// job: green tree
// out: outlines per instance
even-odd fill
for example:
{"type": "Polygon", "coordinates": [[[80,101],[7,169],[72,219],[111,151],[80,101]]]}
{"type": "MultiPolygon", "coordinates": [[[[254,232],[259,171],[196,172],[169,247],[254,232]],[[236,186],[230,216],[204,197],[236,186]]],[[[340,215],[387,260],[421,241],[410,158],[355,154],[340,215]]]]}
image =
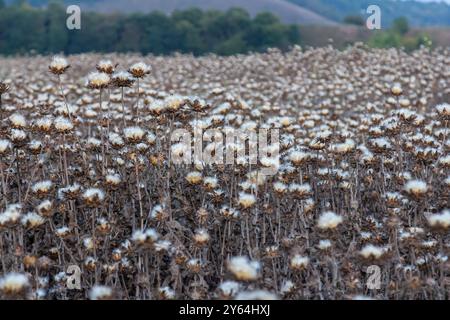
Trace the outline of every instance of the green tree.
{"type": "Polygon", "coordinates": [[[251,51],[260,51],[270,47],[285,49],[291,45],[300,41],[299,27],[292,25],[283,25],[275,15],[268,13],[259,14],[253,20],[246,11],[234,8],[224,12],[193,9],[175,12],[170,16],[157,12],[146,14],[104,14],[92,12],[82,12],[82,30],[67,30],[66,25],[66,15],[62,0],[52,0],[46,8],[36,9],[21,1],[12,6],[7,6],[0,11],[0,54],[23,54],[34,52],[46,54],[64,52],[68,54],[86,52],[132,52],[167,54],[178,51],[197,55],[213,52],[227,55],[251,51]]]}
{"type": "Polygon", "coordinates": [[[68,41],[68,31],[66,25],[66,15],[65,11],[63,7],[63,2],[61,1],[52,0],[48,5],[47,14],[47,21],[48,51],[56,53],[65,51],[68,41]]]}
{"type": "Polygon", "coordinates": [[[401,17],[394,20],[392,29],[396,32],[400,34],[400,35],[404,35],[408,33],[409,31],[409,24],[408,20],[404,17],[401,17]]]}
{"type": "Polygon", "coordinates": [[[245,40],[242,33],[239,33],[224,41],[217,45],[217,46],[213,51],[218,54],[221,55],[230,55],[240,53],[245,53],[248,49],[248,45],[245,40]]]}

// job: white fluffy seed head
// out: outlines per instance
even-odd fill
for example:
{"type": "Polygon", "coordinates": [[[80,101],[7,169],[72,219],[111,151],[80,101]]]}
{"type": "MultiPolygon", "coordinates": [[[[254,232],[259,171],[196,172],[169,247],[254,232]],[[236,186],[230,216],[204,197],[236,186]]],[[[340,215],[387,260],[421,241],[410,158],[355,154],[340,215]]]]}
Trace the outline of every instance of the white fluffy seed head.
{"type": "Polygon", "coordinates": [[[20,114],[16,113],[13,113],[9,118],[10,121],[13,127],[18,128],[24,128],[27,126],[27,122],[24,116],[20,114]]]}
{"type": "Polygon", "coordinates": [[[252,291],[245,291],[241,292],[236,296],[235,300],[278,300],[278,297],[274,294],[268,291],[264,290],[256,290],[252,291]]]}
{"type": "Polygon", "coordinates": [[[68,132],[72,130],[74,126],[70,120],[64,117],[60,116],[61,117],[56,118],[54,122],[54,126],[57,131],[62,132],[68,132]]]}
{"type": "Polygon", "coordinates": [[[446,103],[443,103],[436,106],[436,110],[439,116],[444,117],[445,119],[449,118],[450,120],[450,104],[446,103]]]}
{"type": "Polygon", "coordinates": [[[232,257],[228,262],[227,266],[229,271],[234,275],[237,280],[246,281],[252,281],[258,279],[260,270],[260,263],[256,261],[251,261],[246,257],[240,256],[232,257]]]}
{"type": "Polygon", "coordinates": [[[50,71],[55,74],[59,75],[64,73],[70,66],[67,60],[63,57],[58,56],[54,56],[49,66],[50,71]]]}
{"type": "Polygon", "coordinates": [[[134,64],[129,68],[128,72],[137,78],[142,78],[149,74],[151,71],[151,67],[146,64],[143,62],[139,62],[134,64]]]}
{"type": "Polygon", "coordinates": [[[229,298],[235,296],[240,290],[240,284],[235,281],[230,280],[222,282],[218,287],[218,290],[221,297],[224,298],[229,298]]]}
{"type": "Polygon", "coordinates": [[[301,254],[296,254],[290,258],[290,267],[295,270],[301,270],[306,269],[309,264],[310,259],[308,257],[300,255],[301,254]]]}
{"type": "Polygon", "coordinates": [[[329,211],[321,214],[318,220],[317,225],[319,228],[325,230],[334,229],[340,224],[344,221],[343,220],[342,216],[336,214],[333,212],[329,211]]]}
{"type": "Polygon", "coordinates": [[[431,227],[436,228],[448,229],[450,226],[450,210],[444,210],[444,211],[438,214],[433,214],[427,217],[427,219],[428,223],[431,227]]]}
{"type": "Polygon", "coordinates": [[[22,217],[21,221],[22,225],[23,225],[28,228],[36,228],[45,223],[45,219],[43,218],[38,214],[34,212],[30,212],[28,213],[22,217]]]}
{"type": "Polygon", "coordinates": [[[53,185],[51,181],[49,180],[45,180],[47,181],[43,181],[35,183],[32,188],[32,191],[36,193],[45,193],[49,192],[53,185]]]}
{"type": "Polygon", "coordinates": [[[252,207],[256,202],[256,198],[254,195],[246,193],[241,192],[240,194],[239,192],[239,198],[238,202],[241,207],[245,209],[248,208],[252,207]]]}
{"type": "Polygon", "coordinates": [[[364,246],[359,253],[361,256],[367,259],[372,258],[376,259],[380,259],[387,251],[387,249],[383,247],[375,246],[371,244],[368,244],[364,246]]]}
{"type": "Polygon", "coordinates": [[[425,182],[421,180],[409,180],[405,185],[404,190],[409,194],[415,196],[422,196],[426,194],[428,190],[428,186],[427,186],[426,182],[425,182]]]}
{"type": "Polygon", "coordinates": [[[197,171],[192,171],[194,172],[189,172],[186,176],[186,180],[191,184],[199,184],[202,180],[202,175],[201,173],[197,171]]]}
{"type": "Polygon", "coordinates": [[[27,276],[23,274],[19,273],[12,272],[5,275],[1,278],[0,279],[0,291],[4,292],[6,294],[18,294],[23,292],[26,288],[30,286],[29,280],[27,276]]]}
{"type": "Polygon", "coordinates": [[[96,89],[101,89],[105,88],[109,85],[111,80],[109,75],[105,73],[101,72],[93,72],[88,75],[87,80],[87,85],[89,88],[96,89]]]}
{"type": "Polygon", "coordinates": [[[141,128],[136,126],[132,127],[128,127],[124,129],[124,135],[127,140],[134,141],[139,141],[143,139],[145,135],[145,131],[141,128]]]}
{"type": "Polygon", "coordinates": [[[88,202],[90,203],[97,202],[101,202],[104,200],[105,196],[104,192],[100,189],[96,188],[88,188],[83,194],[83,199],[88,202]]]}
{"type": "Polygon", "coordinates": [[[113,291],[112,290],[110,287],[99,285],[95,285],[97,286],[92,287],[89,293],[89,299],[92,300],[107,300],[112,298],[113,291]]]}
{"type": "Polygon", "coordinates": [[[0,155],[6,153],[10,148],[11,150],[11,142],[8,140],[4,139],[0,139],[0,155]]]}

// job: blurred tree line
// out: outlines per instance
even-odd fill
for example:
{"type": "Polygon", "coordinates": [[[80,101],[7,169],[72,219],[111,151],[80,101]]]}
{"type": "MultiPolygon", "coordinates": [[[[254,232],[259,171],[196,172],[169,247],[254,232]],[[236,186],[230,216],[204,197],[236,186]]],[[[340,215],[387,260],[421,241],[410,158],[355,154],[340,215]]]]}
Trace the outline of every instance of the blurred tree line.
{"type": "Polygon", "coordinates": [[[264,50],[269,47],[287,48],[300,42],[299,26],[282,24],[277,17],[269,13],[262,13],[253,18],[243,9],[231,9],[227,12],[203,11],[196,9],[175,12],[169,16],[159,12],[127,15],[119,14],[104,14],[81,11],[81,30],[67,30],[66,25],[67,14],[61,1],[52,0],[46,9],[30,7],[25,0],[16,0],[13,5],[5,6],[4,1],[0,0],[0,54],[24,54],[32,52],[44,54],[53,53],[61,53],[72,54],[84,52],[131,52],[166,54],[174,52],[191,53],[198,55],[211,52],[224,55],[264,50]]]}
{"type": "Polygon", "coordinates": [[[408,51],[411,51],[420,48],[421,46],[430,47],[432,46],[432,42],[430,38],[426,33],[422,32],[415,34],[411,33],[409,24],[407,19],[403,17],[394,20],[391,28],[390,29],[377,32],[369,39],[369,45],[373,47],[380,48],[403,48],[408,51]]]}

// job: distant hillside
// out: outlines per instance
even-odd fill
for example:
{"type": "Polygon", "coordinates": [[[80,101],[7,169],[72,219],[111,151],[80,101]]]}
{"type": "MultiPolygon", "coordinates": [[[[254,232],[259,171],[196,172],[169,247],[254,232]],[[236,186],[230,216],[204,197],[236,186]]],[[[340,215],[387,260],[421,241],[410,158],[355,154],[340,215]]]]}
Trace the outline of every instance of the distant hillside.
{"type": "Polygon", "coordinates": [[[289,1],[335,21],[342,21],[346,16],[353,15],[360,15],[365,16],[366,9],[370,5],[377,5],[381,8],[382,14],[382,23],[384,27],[389,26],[394,19],[401,16],[406,17],[412,26],[450,26],[450,5],[443,2],[426,2],[391,0],[289,0],[289,1]]]}
{"type": "MultiPolygon", "coordinates": [[[[224,11],[233,7],[239,7],[244,9],[253,16],[261,12],[270,12],[279,17],[282,22],[286,23],[332,25],[336,23],[329,19],[323,17],[316,13],[294,4],[286,0],[66,0],[66,4],[76,4],[80,5],[82,9],[103,12],[120,12],[125,13],[159,11],[170,13],[176,10],[184,10],[190,8],[195,7],[205,10],[217,10],[224,11]]],[[[37,6],[45,5],[49,1],[45,0],[28,0],[30,4],[37,6]]]]}

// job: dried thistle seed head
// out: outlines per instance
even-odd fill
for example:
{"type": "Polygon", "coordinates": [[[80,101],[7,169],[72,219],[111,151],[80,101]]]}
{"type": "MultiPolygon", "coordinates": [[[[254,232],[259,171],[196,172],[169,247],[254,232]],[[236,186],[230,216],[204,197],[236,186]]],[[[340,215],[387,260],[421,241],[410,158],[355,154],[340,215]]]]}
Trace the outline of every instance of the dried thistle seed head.
{"type": "Polygon", "coordinates": [[[303,200],[304,206],[304,212],[305,214],[309,214],[313,212],[313,211],[316,206],[314,199],[310,198],[303,200]]]}
{"type": "Polygon", "coordinates": [[[164,205],[157,204],[159,205],[154,206],[150,214],[150,217],[155,220],[159,221],[163,221],[167,219],[169,217],[169,213],[166,209],[164,205]]]}
{"type": "Polygon", "coordinates": [[[318,246],[317,244],[317,248],[323,251],[327,251],[331,249],[332,248],[332,244],[330,240],[326,239],[322,239],[324,240],[320,240],[318,246]]]}
{"type": "Polygon", "coordinates": [[[65,226],[58,228],[55,230],[55,234],[59,237],[63,239],[68,237],[69,236],[71,232],[70,228],[69,228],[65,226]]]}
{"type": "Polygon", "coordinates": [[[427,221],[430,227],[437,230],[442,230],[444,231],[449,229],[450,227],[450,210],[445,210],[440,213],[436,214],[432,214],[427,217],[427,221]]]}
{"type": "Polygon", "coordinates": [[[190,184],[195,185],[196,185],[202,182],[202,175],[201,173],[197,171],[192,171],[194,172],[190,172],[186,175],[186,179],[190,184]]]}
{"type": "Polygon", "coordinates": [[[202,266],[203,264],[201,260],[200,259],[192,258],[193,259],[189,259],[186,264],[187,269],[193,273],[200,273],[201,269],[202,271],[202,266]]]}
{"type": "Polygon", "coordinates": [[[88,251],[93,251],[95,249],[96,245],[96,244],[93,238],[91,237],[87,237],[83,239],[82,243],[84,248],[88,251]]]}
{"type": "Polygon", "coordinates": [[[201,247],[207,245],[210,239],[210,236],[207,230],[205,229],[198,229],[195,233],[193,237],[194,244],[197,246],[201,247]]]}
{"type": "Polygon", "coordinates": [[[94,272],[96,269],[98,262],[94,257],[87,257],[84,261],[84,265],[87,271],[92,272],[94,272]]]}
{"type": "Polygon", "coordinates": [[[181,143],[176,143],[171,146],[171,154],[174,160],[172,161],[177,162],[181,162],[183,159],[184,161],[184,156],[190,152],[189,147],[191,146],[188,146],[184,143],[179,142],[181,143]]]}
{"type": "Polygon", "coordinates": [[[10,149],[11,151],[12,146],[10,141],[5,139],[0,139],[0,155],[6,154],[10,149]]]}
{"type": "Polygon", "coordinates": [[[149,158],[150,163],[154,166],[159,166],[163,164],[165,158],[163,153],[160,153],[156,155],[151,155],[149,158]]]}
{"type": "Polygon", "coordinates": [[[287,296],[295,291],[296,287],[294,283],[290,280],[285,280],[282,285],[280,289],[280,294],[283,296],[287,296]]]}
{"type": "Polygon", "coordinates": [[[421,180],[411,180],[406,183],[404,187],[404,191],[411,197],[415,200],[419,200],[425,197],[427,194],[429,190],[427,183],[421,180]]]}
{"type": "Polygon", "coordinates": [[[148,111],[150,114],[151,115],[155,117],[158,117],[163,114],[166,110],[166,105],[159,101],[155,101],[151,103],[150,104],[148,107],[148,111]]]}
{"type": "Polygon", "coordinates": [[[278,300],[278,296],[266,290],[255,290],[253,291],[242,291],[236,295],[235,300],[278,300]]]}
{"type": "Polygon", "coordinates": [[[292,256],[290,260],[290,268],[294,270],[304,270],[308,267],[310,260],[307,256],[303,256],[299,254],[296,254],[292,256]]]}
{"type": "Polygon", "coordinates": [[[185,98],[181,96],[174,95],[168,97],[164,100],[165,108],[167,111],[172,112],[176,112],[180,110],[186,103],[186,99],[185,98]]]}
{"type": "Polygon", "coordinates": [[[227,265],[228,270],[232,273],[237,280],[244,281],[253,281],[258,279],[260,275],[260,271],[261,267],[260,263],[257,261],[251,261],[248,257],[240,256],[236,256],[238,257],[233,257],[228,260],[227,265]]]}
{"type": "Polygon", "coordinates": [[[121,149],[124,145],[125,143],[121,136],[119,134],[112,132],[111,132],[108,137],[109,141],[113,147],[113,148],[117,149],[121,149]]]}
{"type": "Polygon", "coordinates": [[[65,73],[70,67],[70,65],[66,59],[62,57],[56,56],[54,56],[49,66],[49,68],[50,72],[56,75],[61,75],[65,73]]]}
{"type": "Polygon", "coordinates": [[[371,244],[367,244],[360,250],[359,255],[365,259],[368,260],[379,260],[383,258],[386,254],[388,252],[388,248],[376,246],[371,244]]]}
{"type": "Polygon", "coordinates": [[[40,118],[35,121],[33,125],[34,128],[44,133],[49,133],[52,127],[53,121],[51,117],[45,116],[47,117],[40,118]]]}
{"type": "Polygon", "coordinates": [[[308,147],[312,150],[318,151],[322,150],[326,148],[326,143],[321,140],[322,139],[315,138],[309,143],[308,147]]]}
{"type": "Polygon", "coordinates": [[[45,219],[39,215],[33,212],[30,212],[28,213],[22,217],[21,222],[24,227],[30,229],[36,228],[40,226],[45,223],[45,219]]]}
{"type": "Polygon", "coordinates": [[[351,139],[346,139],[344,143],[340,143],[332,145],[331,148],[332,152],[338,155],[342,155],[340,156],[346,155],[351,153],[355,150],[356,146],[355,142],[351,139]]]}
{"type": "Polygon", "coordinates": [[[377,139],[372,139],[369,141],[369,145],[372,151],[376,153],[381,153],[379,154],[385,153],[391,150],[392,149],[392,145],[390,141],[388,139],[384,138],[375,138],[377,139]]]}
{"type": "Polygon", "coordinates": [[[10,90],[10,86],[7,84],[1,81],[0,82],[0,96],[9,91],[10,90]]]}
{"type": "Polygon", "coordinates": [[[100,189],[96,188],[89,188],[83,193],[82,197],[85,202],[88,206],[95,207],[99,206],[104,200],[105,196],[104,192],[100,189]]]}
{"type": "Polygon", "coordinates": [[[394,84],[391,88],[391,92],[394,96],[398,96],[402,95],[403,91],[403,90],[400,84],[396,83],[398,84],[394,84]]]}
{"type": "Polygon", "coordinates": [[[122,251],[120,249],[116,248],[117,249],[114,249],[111,255],[112,260],[115,262],[119,262],[122,258],[122,251]]]}
{"type": "Polygon", "coordinates": [[[151,73],[151,67],[144,63],[144,62],[140,62],[132,65],[128,70],[129,73],[136,78],[143,78],[147,75],[151,73]]]}
{"type": "Polygon", "coordinates": [[[97,221],[97,226],[96,228],[100,235],[104,235],[109,234],[112,228],[112,226],[110,222],[104,218],[99,218],[97,221]]]}
{"type": "Polygon", "coordinates": [[[311,186],[308,184],[301,184],[293,183],[289,185],[289,192],[293,194],[298,198],[301,199],[305,199],[312,195],[312,191],[311,186]]]}
{"type": "Polygon", "coordinates": [[[25,268],[29,269],[34,267],[36,266],[37,258],[36,256],[32,255],[26,255],[23,259],[23,263],[25,267],[25,268]]]}
{"type": "Polygon", "coordinates": [[[113,291],[110,287],[101,285],[94,285],[89,292],[89,299],[92,300],[111,300],[113,297],[113,291]]]}
{"type": "Polygon", "coordinates": [[[112,188],[116,188],[121,184],[122,180],[120,175],[119,174],[111,173],[113,174],[108,174],[105,178],[105,182],[108,187],[112,188]]]}
{"type": "Polygon", "coordinates": [[[10,121],[12,127],[18,129],[22,129],[26,127],[27,127],[27,122],[25,118],[22,114],[17,113],[13,113],[9,118],[9,122],[10,121]]]}
{"type": "Polygon", "coordinates": [[[12,129],[10,132],[9,136],[10,140],[15,144],[13,145],[19,146],[19,147],[24,145],[28,139],[28,137],[25,131],[18,129],[12,129]]]}
{"type": "Polygon", "coordinates": [[[31,153],[35,155],[40,154],[43,148],[43,145],[41,141],[36,140],[32,140],[32,141],[28,143],[28,147],[31,153]]]}
{"type": "Polygon", "coordinates": [[[385,195],[386,202],[387,206],[393,208],[400,207],[402,203],[403,198],[401,194],[397,192],[387,192],[385,195]]]}
{"type": "Polygon", "coordinates": [[[58,199],[63,200],[65,199],[74,200],[78,198],[81,192],[81,186],[77,183],[73,184],[66,187],[58,189],[58,199]]]}
{"type": "Polygon", "coordinates": [[[197,217],[200,224],[202,225],[206,224],[209,214],[209,213],[206,209],[202,207],[197,212],[197,217]]]}
{"type": "Polygon", "coordinates": [[[171,287],[166,286],[158,289],[159,297],[164,300],[171,300],[175,299],[175,291],[170,288],[171,287]]]}
{"type": "Polygon", "coordinates": [[[177,250],[175,253],[175,263],[178,265],[184,265],[188,259],[188,258],[181,250],[177,250]]]}
{"type": "Polygon", "coordinates": [[[233,208],[231,208],[227,206],[223,206],[220,210],[220,213],[224,218],[229,219],[238,219],[240,216],[240,212],[237,210],[233,208]]]}
{"type": "Polygon", "coordinates": [[[114,74],[113,73],[112,80],[112,84],[117,87],[122,88],[127,87],[131,87],[134,83],[136,81],[129,73],[122,71],[114,74]]]}
{"type": "Polygon", "coordinates": [[[54,122],[54,126],[58,133],[68,133],[72,131],[74,127],[73,123],[67,118],[61,116],[57,118],[56,118],[54,122]]]}
{"type": "Polygon", "coordinates": [[[206,177],[204,178],[203,179],[203,186],[206,190],[211,191],[217,187],[218,183],[218,179],[215,177],[206,177]]]}
{"type": "Polygon", "coordinates": [[[132,241],[138,245],[143,246],[153,246],[160,236],[156,230],[152,228],[150,228],[143,231],[141,230],[137,230],[133,233],[132,237],[132,241]]]}
{"type": "Polygon", "coordinates": [[[32,191],[37,195],[40,197],[43,197],[47,195],[51,192],[53,188],[53,183],[49,180],[45,180],[47,181],[43,181],[35,183],[32,187],[32,191]]]}
{"type": "Polygon", "coordinates": [[[24,294],[29,287],[30,287],[30,283],[28,278],[25,274],[17,273],[11,272],[13,273],[8,273],[4,275],[4,276],[0,278],[0,291],[7,296],[13,296],[20,295],[24,294]]]}
{"type": "Polygon", "coordinates": [[[311,158],[311,154],[306,152],[298,151],[291,151],[289,155],[289,160],[296,166],[301,166],[308,163],[309,162],[311,158]]]}
{"type": "Polygon", "coordinates": [[[38,259],[37,263],[37,267],[41,270],[47,271],[48,270],[54,265],[53,261],[48,257],[46,256],[42,256],[38,259]]]}
{"type": "Polygon", "coordinates": [[[238,282],[229,280],[221,283],[218,287],[218,294],[220,299],[230,299],[240,292],[241,286],[238,282]]]}
{"type": "Polygon", "coordinates": [[[256,198],[254,195],[242,192],[238,194],[240,195],[239,196],[238,203],[243,209],[247,209],[253,207],[256,202],[256,198]]]}
{"type": "Polygon", "coordinates": [[[93,72],[88,75],[86,84],[88,88],[93,89],[103,89],[108,87],[111,81],[110,77],[108,74],[97,72],[93,72]]]}
{"type": "Polygon", "coordinates": [[[279,257],[280,251],[279,252],[279,247],[276,245],[272,245],[265,248],[265,256],[269,258],[274,258],[279,257]]]}
{"type": "Polygon", "coordinates": [[[444,103],[436,106],[435,108],[440,119],[447,121],[450,121],[450,104],[446,103],[444,103]]]}
{"type": "Polygon", "coordinates": [[[143,141],[145,137],[146,133],[142,128],[135,126],[133,127],[128,127],[124,129],[124,135],[126,140],[132,143],[138,143],[143,141]]]}
{"type": "Polygon", "coordinates": [[[317,225],[319,229],[325,230],[329,230],[336,229],[343,221],[343,217],[333,212],[329,211],[327,212],[323,212],[320,216],[317,222],[317,225]]]}
{"type": "MultiPolygon", "coordinates": [[[[188,102],[191,108],[196,112],[203,112],[210,108],[210,104],[209,106],[204,100],[197,98],[188,98],[188,102]]],[[[220,123],[220,120],[219,121],[220,123]]]]}
{"type": "Polygon", "coordinates": [[[102,60],[96,65],[96,69],[100,72],[105,73],[109,75],[113,74],[117,65],[115,65],[109,60],[102,60]]]}

